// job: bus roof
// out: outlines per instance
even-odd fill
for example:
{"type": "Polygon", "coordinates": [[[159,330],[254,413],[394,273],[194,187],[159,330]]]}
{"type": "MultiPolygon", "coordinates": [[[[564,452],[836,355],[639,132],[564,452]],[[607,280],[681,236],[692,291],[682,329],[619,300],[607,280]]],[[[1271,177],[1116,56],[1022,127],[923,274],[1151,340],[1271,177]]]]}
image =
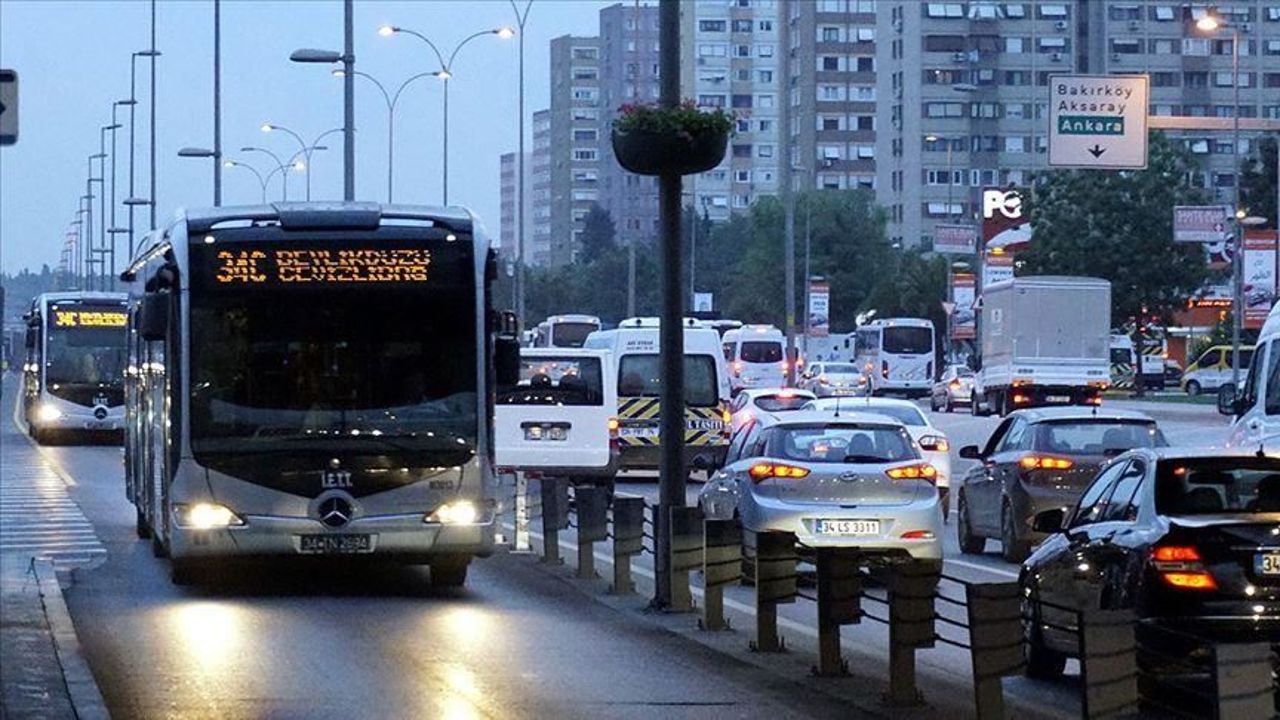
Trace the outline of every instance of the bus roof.
{"type": "Polygon", "coordinates": [[[390,221],[429,223],[456,232],[471,232],[478,220],[468,208],[456,206],[391,205],[369,202],[279,202],[263,205],[257,205],[186,209],[178,211],[178,218],[185,221],[189,232],[197,233],[215,229],[220,225],[238,223],[278,223],[286,229],[344,229],[375,228],[390,221]]]}
{"type": "Polygon", "coordinates": [[[128,294],[121,292],[91,291],[62,291],[42,293],[36,296],[35,300],[40,303],[45,304],[56,302],[74,300],[103,301],[118,301],[123,302],[128,300],[128,294]]]}

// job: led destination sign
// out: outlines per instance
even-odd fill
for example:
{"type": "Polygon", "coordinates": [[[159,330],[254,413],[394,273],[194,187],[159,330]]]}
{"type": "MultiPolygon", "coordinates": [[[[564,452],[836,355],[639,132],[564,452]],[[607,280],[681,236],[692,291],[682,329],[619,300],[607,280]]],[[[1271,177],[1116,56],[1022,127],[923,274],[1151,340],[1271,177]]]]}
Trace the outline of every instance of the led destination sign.
{"type": "Polygon", "coordinates": [[[116,310],[98,308],[84,309],[61,309],[55,308],[52,313],[53,327],[58,328],[78,328],[83,327],[112,328],[125,328],[127,318],[126,313],[116,310]]]}
{"type": "Polygon", "coordinates": [[[220,249],[210,257],[214,264],[212,276],[216,284],[270,285],[352,283],[427,283],[432,262],[432,251],[424,248],[378,248],[358,247],[336,248],[268,248],[257,249],[220,249]]]}

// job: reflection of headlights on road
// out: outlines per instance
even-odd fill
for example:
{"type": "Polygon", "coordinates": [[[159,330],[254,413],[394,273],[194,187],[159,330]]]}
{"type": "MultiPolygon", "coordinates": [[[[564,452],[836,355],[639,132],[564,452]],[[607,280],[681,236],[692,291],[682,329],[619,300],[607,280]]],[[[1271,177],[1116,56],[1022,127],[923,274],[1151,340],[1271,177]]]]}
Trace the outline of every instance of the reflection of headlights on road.
{"type": "Polygon", "coordinates": [[[479,518],[479,511],[474,503],[464,500],[443,504],[425,518],[426,522],[438,523],[448,525],[465,525],[475,523],[479,518]]]}
{"type": "Polygon", "coordinates": [[[46,403],[40,405],[37,410],[37,418],[43,422],[52,422],[58,420],[63,417],[63,412],[55,406],[46,403]]]}
{"type": "Polygon", "coordinates": [[[175,504],[175,512],[176,522],[179,527],[204,530],[208,529],[235,526],[241,526],[246,523],[232,511],[223,505],[211,503],[175,504]]]}

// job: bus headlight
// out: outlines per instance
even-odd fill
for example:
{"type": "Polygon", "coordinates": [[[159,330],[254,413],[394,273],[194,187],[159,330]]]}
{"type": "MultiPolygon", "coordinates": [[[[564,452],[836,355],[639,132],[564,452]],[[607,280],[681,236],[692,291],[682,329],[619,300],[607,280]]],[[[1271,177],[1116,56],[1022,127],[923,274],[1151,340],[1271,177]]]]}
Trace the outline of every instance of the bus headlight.
{"type": "Polygon", "coordinates": [[[470,501],[462,500],[444,504],[437,508],[425,518],[426,522],[438,523],[446,525],[462,525],[473,524],[479,519],[480,513],[475,504],[470,501]]]}
{"type": "Polygon", "coordinates": [[[53,404],[45,403],[40,405],[37,411],[37,418],[43,422],[53,422],[63,418],[63,412],[53,404]]]}
{"type": "Polygon", "coordinates": [[[238,526],[242,526],[246,523],[230,509],[220,504],[202,502],[191,504],[177,504],[174,508],[176,523],[179,527],[201,530],[238,526]]]}

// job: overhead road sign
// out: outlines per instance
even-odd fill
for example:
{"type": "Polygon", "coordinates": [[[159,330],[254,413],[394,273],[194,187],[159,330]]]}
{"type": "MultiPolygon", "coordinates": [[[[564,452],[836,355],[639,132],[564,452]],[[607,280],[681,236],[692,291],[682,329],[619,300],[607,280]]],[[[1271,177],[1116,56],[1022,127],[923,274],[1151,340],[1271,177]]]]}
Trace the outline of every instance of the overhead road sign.
{"type": "Polygon", "coordinates": [[[0,145],[11,145],[16,143],[18,135],[18,77],[16,71],[5,69],[0,69],[0,145]]]}
{"type": "Polygon", "coordinates": [[[1144,169],[1147,164],[1147,140],[1148,78],[1144,75],[1051,75],[1049,79],[1050,94],[1049,163],[1051,167],[1090,169],[1144,169]]]}

